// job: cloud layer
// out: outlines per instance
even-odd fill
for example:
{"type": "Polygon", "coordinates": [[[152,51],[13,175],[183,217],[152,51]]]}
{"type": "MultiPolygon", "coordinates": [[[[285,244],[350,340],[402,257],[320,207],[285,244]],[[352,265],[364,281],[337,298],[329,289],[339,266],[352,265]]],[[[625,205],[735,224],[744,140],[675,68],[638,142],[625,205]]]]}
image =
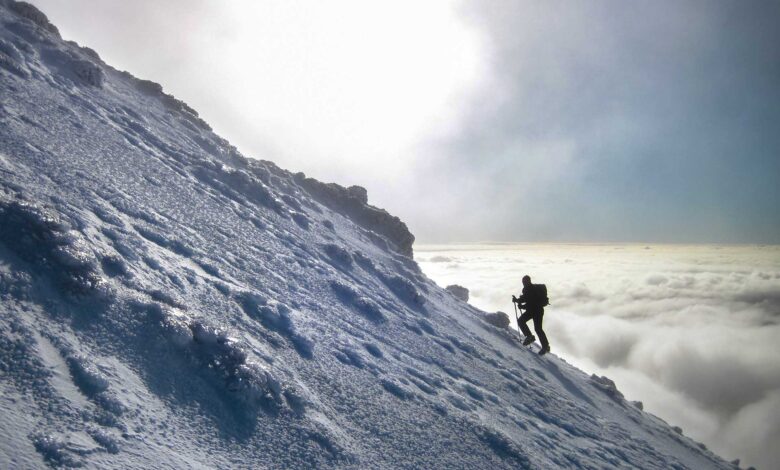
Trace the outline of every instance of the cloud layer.
{"type": "Polygon", "coordinates": [[[780,440],[780,335],[780,247],[644,245],[448,245],[416,247],[417,258],[425,272],[442,285],[457,283],[470,289],[472,304],[489,311],[512,311],[511,296],[519,291],[521,275],[529,273],[535,281],[547,283],[551,302],[544,319],[554,352],[586,370],[611,376],[629,398],[643,401],[647,410],[669,421],[728,459],[739,458],[745,463],[767,469],[780,459],[780,451],[774,444],[780,440]]]}

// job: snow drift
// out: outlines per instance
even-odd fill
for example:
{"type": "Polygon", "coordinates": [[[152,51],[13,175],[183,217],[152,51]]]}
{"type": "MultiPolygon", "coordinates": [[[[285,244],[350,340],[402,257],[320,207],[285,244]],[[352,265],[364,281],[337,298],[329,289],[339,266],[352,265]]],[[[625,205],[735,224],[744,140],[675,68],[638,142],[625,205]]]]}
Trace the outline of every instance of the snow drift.
{"type": "Polygon", "coordinates": [[[111,68],[92,50],[63,40],[44,14],[28,4],[4,0],[0,1],[0,249],[0,468],[89,466],[99,468],[298,468],[321,467],[384,468],[730,468],[734,467],[625,399],[606,377],[590,377],[550,355],[543,358],[520,346],[511,332],[485,322],[484,314],[427,280],[411,257],[414,238],[400,219],[368,204],[365,189],[324,183],[279,168],[271,162],[246,159],[184,103],[163,92],[159,85],[111,68]]]}

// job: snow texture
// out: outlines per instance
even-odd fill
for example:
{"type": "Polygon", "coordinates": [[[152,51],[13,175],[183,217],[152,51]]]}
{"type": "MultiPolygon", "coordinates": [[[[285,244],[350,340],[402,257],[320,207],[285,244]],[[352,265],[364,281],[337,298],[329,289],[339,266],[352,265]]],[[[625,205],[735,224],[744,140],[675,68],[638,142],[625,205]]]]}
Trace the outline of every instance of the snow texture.
{"type": "Polygon", "coordinates": [[[281,169],[269,161],[246,159],[183,102],[163,92],[161,86],[107,66],[94,51],[63,40],[45,15],[27,3],[0,0],[0,413],[0,468],[76,467],[137,469],[157,468],[734,468],[623,397],[608,378],[590,377],[550,354],[542,358],[520,346],[514,332],[487,324],[484,313],[459,300],[423,276],[411,257],[413,237],[401,220],[369,204],[365,189],[327,184],[281,169]]]}

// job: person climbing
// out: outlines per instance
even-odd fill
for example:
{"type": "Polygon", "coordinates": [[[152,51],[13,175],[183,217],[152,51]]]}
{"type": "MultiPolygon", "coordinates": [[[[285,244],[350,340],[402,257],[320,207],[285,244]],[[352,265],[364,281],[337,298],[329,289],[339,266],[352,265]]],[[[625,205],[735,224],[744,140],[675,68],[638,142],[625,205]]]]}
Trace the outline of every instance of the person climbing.
{"type": "Polygon", "coordinates": [[[548,305],[549,301],[547,297],[546,288],[545,284],[532,284],[530,276],[526,275],[522,278],[523,288],[520,297],[512,296],[512,301],[517,304],[518,308],[526,310],[517,320],[519,327],[525,337],[522,345],[528,345],[534,342],[536,338],[531,333],[526,323],[533,318],[534,329],[539,338],[541,345],[538,355],[543,355],[550,351],[549,343],[546,335],[543,329],[544,306],[548,305]]]}

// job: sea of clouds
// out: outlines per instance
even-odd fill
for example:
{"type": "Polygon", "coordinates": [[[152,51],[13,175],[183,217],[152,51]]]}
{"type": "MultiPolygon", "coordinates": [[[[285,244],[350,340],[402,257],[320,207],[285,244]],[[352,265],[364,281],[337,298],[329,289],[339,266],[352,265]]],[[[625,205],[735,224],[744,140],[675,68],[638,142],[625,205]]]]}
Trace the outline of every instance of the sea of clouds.
{"type": "Polygon", "coordinates": [[[780,246],[650,245],[488,244],[480,245],[415,245],[415,256],[425,273],[441,285],[458,284],[470,289],[470,303],[487,311],[503,311],[514,317],[511,295],[520,293],[522,276],[529,273],[534,281],[547,284],[551,305],[546,309],[544,324],[554,353],[586,371],[611,377],[629,399],[643,401],[646,410],[674,424],[727,459],[741,458],[742,464],[771,469],[780,459],[780,364],[780,246]]]}

